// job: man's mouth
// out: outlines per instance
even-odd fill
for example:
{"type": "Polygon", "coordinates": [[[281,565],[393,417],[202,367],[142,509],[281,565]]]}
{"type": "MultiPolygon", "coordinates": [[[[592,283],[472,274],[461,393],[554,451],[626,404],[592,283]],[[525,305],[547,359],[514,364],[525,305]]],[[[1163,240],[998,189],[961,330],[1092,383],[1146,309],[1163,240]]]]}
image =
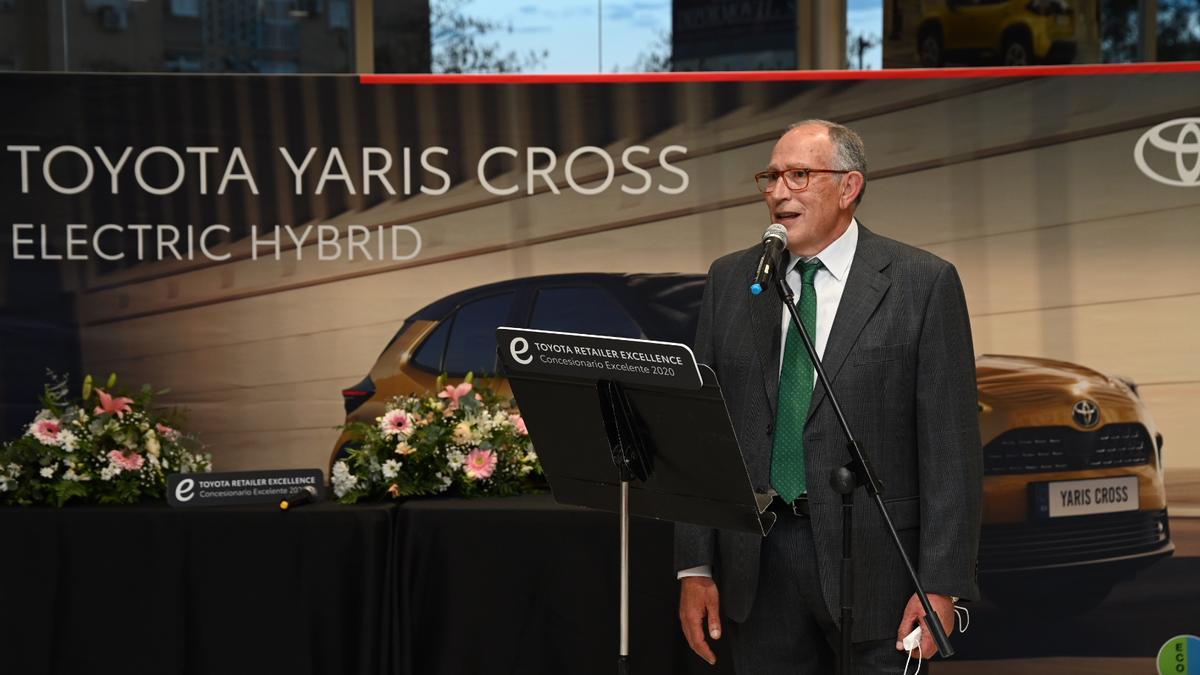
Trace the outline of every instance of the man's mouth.
{"type": "Polygon", "coordinates": [[[793,219],[800,216],[800,212],[788,211],[778,211],[774,213],[774,218],[776,222],[784,222],[782,221],[793,219]]]}

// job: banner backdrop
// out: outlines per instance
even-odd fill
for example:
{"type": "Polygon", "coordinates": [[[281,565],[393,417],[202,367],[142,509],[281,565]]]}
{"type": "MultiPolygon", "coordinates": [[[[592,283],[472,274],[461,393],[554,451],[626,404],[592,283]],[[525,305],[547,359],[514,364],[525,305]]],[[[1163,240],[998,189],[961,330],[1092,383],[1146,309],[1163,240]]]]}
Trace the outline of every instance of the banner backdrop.
{"type": "Polygon", "coordinates": [[[190,426],[209,443],[219,469],[323,465],[344,415],[340,391],[361,379],[408,315],[454,291],[494,281],[563,272],[703,272],[714,257],[754,243],[769,220],[752,180],[783,126],[802,117],[831,118],[854,126],[867,141],[871,180],[858,217],[870,228],[941,255],[958,265],[968,295],[977,352],[1050,357],[1133,378],[1163,432],[1170,468],[1200,468],[1193,404],[1200,399],[1200,362],[1194,354],[1200,288],[1189,264],[1199,245],[1198,74],[889,81],[519,85],[364,86],[356,77],[141,76],[5,75],[0,164],[5,429],[10,436],[24,424],[45,365],[171,387],[170,402],[191,410],[190,426]]]}
{"type": "MultiPolygon", "coordinates": [[[[802,118],[831,118],[858,130],[866,143],[871,173],[858,217],[866,227],[945,257],[957,266],[965,286],[977,353],[1031,358],[980,360],[981,406],[1014,381],[1024,400],[1005,399],[1004,418],[985,425],[997,438],[1065,401],[1081,430],[1100,421],[1139,426],[1114,466],[1140,463],[1142,508],[1162,506],[1162,479],[1149,455],[1161,451],[1172,510],[1194,509],[1199,496],[1200,360],[1195,355],[1200,293],[1193,259],[1200,245],[1200,72],[1071,76],[833,81],[368,84],[355,77],[0,75],[6,103],[0,111],[0,327],[3,337],[0,388],[5,438],[20,434],[33,417],[44,369],[120,376],[125,384],[170,387],[166,402],[189,410],[189,426],[209,447],[217,470],[327,466],[356,383],[391,368],[395,382],[431,382],[437,370],[487,370],[495,351],[480,335],[439,331],[437,321],[478,301],[467,293],[429,316],[412,316],[430,303],[483,284],[561,273],[560,285],[644,287],[665,273],[703,274],[713,258],[755,243],[770,219],[752,182],[783,127],[802,118]],[[1109,400],[1070,396],[1099,384],[1112,387],[1109,400]],[[443,341],[436,354],[421,360],[426,335],[443,341]]],[[[664,291],[612,311],[616,323],[663,299],[664,291]]],[[[1020,465],[989,455],[990,473],[1021,473],[1020,465]]],[[[1054,517],[1054,486],[1032,489],[1054,517]]],[[[685,327],[689,317],[663,310],[656,320],[685,327]]],[[[993,503],[988,516],[1001,523],[1017,519],[993,503]]],[[[580,301],[566,298],[559,312],[579,312],[580,301]]],[[[512,320],[515,305],[505,305],[495,317],[512,320]]]]}

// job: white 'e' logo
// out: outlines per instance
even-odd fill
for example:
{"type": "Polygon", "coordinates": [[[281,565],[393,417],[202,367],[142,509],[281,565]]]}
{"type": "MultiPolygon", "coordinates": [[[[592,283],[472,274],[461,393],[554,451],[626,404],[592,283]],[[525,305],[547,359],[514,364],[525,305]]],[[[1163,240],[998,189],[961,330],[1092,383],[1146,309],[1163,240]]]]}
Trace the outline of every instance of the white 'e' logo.
{"type": "Polygon", "coordinates": [[[194,480],[190,478],[185,478],[179,482],[175,490],[175,496],[178,501],[183,502],[190,501],[194,496],[194,480]]]}
{"type": "Polygon", "coordinates": [[[524,337],[516,337],[510,343],[510,353],[515,361],[523,365],[527,365],[531,363],[533,359],[532,355],[523,358],[521,357],[529,352],[529,343],[524,337]]]}

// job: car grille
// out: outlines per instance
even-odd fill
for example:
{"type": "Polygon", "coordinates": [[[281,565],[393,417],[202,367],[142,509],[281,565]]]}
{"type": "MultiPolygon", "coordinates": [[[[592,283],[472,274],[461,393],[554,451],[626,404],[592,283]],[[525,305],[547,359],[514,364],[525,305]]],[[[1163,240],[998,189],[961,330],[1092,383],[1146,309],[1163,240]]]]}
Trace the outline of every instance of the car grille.
{"type": "Polygon", "coordinates": [[[985,525],[982,529],[980,549],[980,572],[998,571],[1086,562],[1153,551],[1167,542],[1166,512],[1161,510],[1079,516],[1016,524],[985,525]]]}
{"type": "Polygon", "coordinates": [[[984,472],[989,475],[1002,475],[1071,470],[1098,469],[1146,464],[1150,458],[1153,445],[1148,433],[1142,425],[1135,423],[1113,423],[1092,431],[1081,431],[1065,426],[1035,427],[1012,429],[997,437],[984,448],[984,472]]]}

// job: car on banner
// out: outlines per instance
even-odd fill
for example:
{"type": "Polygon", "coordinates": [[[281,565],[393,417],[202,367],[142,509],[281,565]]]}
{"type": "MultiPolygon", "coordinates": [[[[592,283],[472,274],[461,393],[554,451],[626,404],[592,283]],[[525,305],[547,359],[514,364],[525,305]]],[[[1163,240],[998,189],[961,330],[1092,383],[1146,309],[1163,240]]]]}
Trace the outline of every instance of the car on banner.
{"type": "MultiPolygon", "coordinates": [[[[705,279],[703,275],[579,273],[524,278],[490,284],[449,295],[424,307],[406,319],[363,380],[342,392],[348,422],[361,421],[371,423],[384,412],[385,402],[398,395],[433,391],[439,374],[445,373],[453,382],[471,372],[478,376],[497,372],[495,330],[499,325],[690,343],[693,339],[705,279]]],[[[335,444],[334,457],[342,453],[346,444],[355,442],[351,433],[343,433],[335,444]]],[[[506,381],[483,377],[487,383],[510,395],[506,381]]]]}
{"type": "MultiPolygon", "coordinates": [[[[1105,375],[1077,364],[1033,357],[982,355],[976,361],[984,471],[982,536],[978,569],[985,594],[1000,604],[1033,604],[1074,611],[1099,603],[1117,582],[1172,551],[1162,467],[1163,438],[1132,381],[1105,375]],[[1053,594],[1043,591],[1052,582],[1053,594]]],[[[430,392],[443,371],[452,381],[469,373],[497,372],[495,330],[500,325],[692,343],[705,279],[704,275],[595,273],[528,277],[467,289],[437,300],[407,318],[363,381],[343,391],[347,421],[373,422],[393,396],[430,392]]],[[[335,443],[332,463],[354,439],[345,433],[335,443]]],[[[506,381],[496,378],[489,383],[508,393],[506,381]]]]}
{"type": "Polygon", "coordinates": [[[1164,439],[1133,382],[1069,362],[1022,356],[983,355],[976,362],[984,470],[982,535],[979,554],[980,578],[984,593],[999,604],[1018,608],[1029,603],[1064,611],[1085,609],[1100,603],[1116,583],[1175,549],[1170,536],[1162,458],[1164,439]]]}
{"type": "Polygon", "coordinates": [[[1030,65],[1036,63],[1070,63],[1076,54],[1075,13],[1066,0],[939,0],[925,3],[917,32],[917,49],[922,67],[941,67],[949,60],[971,65],[979,65],[997,61],[1006,66],[1030,65]]]}

